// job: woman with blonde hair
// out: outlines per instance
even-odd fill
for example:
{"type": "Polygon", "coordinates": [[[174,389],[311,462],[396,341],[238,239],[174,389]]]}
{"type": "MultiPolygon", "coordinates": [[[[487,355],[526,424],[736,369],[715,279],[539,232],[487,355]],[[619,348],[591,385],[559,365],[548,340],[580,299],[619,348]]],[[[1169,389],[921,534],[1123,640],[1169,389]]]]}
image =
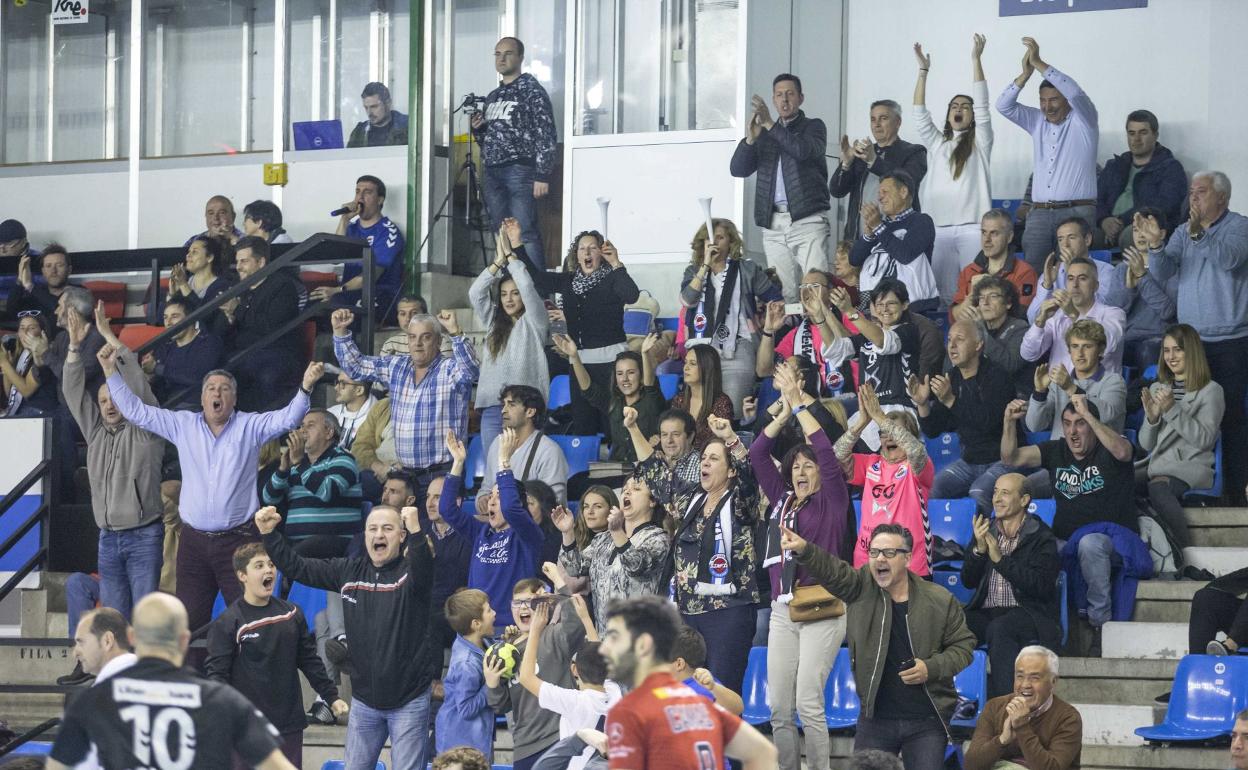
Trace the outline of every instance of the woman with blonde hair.
{"type": "Polygon", "coordinates": [[[1201,338],[1192,325],[1176,324],[1168,328],[1163,336],[1157,382],[1140,391],[1146,416],[1139,430],[1139,445],[1150,453],[1147,470],[1148,493],[1152,506],[1170,527],[1177,545],[1181,548],[1191,544],[1182,501],[1189,489],[1211,487],[1214,470],[1214,450],[1225,408],[1224,389],[1213,380],[1201,338]]]}
{"type": "Polygon", "coordinates": [[[681,282],[680,298],[684,307],[683,342],[686,349],[700,345],[709,345],[720,354],[723,390],[732,402],[735,416],[741,417],[743,399],[751,393],[755,382],[755,365],[761,330],[755,320],[767,302],[783,300],[782,293],[760,265],[743,256],[743,241],[734,223],[726,219],[712,219],[714,232],[708,236],[705,224],[696,232],[691,244],[692,255],[681,282]]]}

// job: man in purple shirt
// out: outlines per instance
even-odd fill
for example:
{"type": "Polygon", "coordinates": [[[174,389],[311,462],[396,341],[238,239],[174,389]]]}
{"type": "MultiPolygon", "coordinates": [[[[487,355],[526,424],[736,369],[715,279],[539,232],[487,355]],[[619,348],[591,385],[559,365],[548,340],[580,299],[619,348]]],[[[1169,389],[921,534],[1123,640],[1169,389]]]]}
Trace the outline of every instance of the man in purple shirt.
{"type": "Polygon", "coordinates": [[[284,409],[262,413],[236,412],[237,386],[234,376],[224,370],[213,370],[204,377],[201,393],[202,413],[161,409],[144,404],[129,388],[116,370],[115,358],[100,357],[114,406],[133,424],[170,441],[177,449],[183,474],[180,513],[183,524],[178,548],[176,594],[186,606],[192,632],[209,623],[217,591],[221,591],[227,607],[241,596],[242,587],[233,574],[232,553],[244,543],[260,540],[252,518],[259,505],[257,489],[258,453],[262,444],[299,426],[308,409],[310,391],[323,374],[324,365],[313,361],[305,371],[300,389],[284,409]]]}
{"type": "Polygon", "coordinates": [[[997,99],[996,108],[1003,116],[1028,132],[1033,138],[1034,162],[1031,209],[1028,215],[1022,243],[1026,259],[1038,275],[1042,273],[1045,257],[1054,250],[1054,238],[1058,223],[1074,215],[1086,220],[1090,228],[1095,225],[1097,186],[1098,115],[1094,104],[1075,81],[1040,59],[1038,42],[1026,36],[1023,40],[1026,49],[1021,75],[1010,83],[997,99]],[[1022,89],[1037,70],[1045,77],[1039,88],[1040,109],[1021,105],[1017,101],[1022,89]]]}

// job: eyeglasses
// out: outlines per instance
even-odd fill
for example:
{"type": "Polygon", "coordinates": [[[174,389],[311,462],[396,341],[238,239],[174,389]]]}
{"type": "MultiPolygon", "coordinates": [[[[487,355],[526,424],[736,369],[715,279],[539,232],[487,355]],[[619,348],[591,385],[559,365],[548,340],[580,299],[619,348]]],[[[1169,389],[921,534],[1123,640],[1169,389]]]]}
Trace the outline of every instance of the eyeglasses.
{"type": "Polygon", "coordinates": [[[16,314],[19,319],[29,317],[37,317],[41,315],[41,311],[37,309],[20,311],[16,314]]]}
{"type": "Polygon", "coordinates": [[[829,287],[825,284],[811,282],[813,283],[802,283],[798,285],[799,290],[804,290],[825,289],[829,287]]]}
{"type": "Polygon", "coordinates": [[[334,384],[335,387],[348,387],[353,385],[357,383],[355,383],[348,381],[336,381],[334,384]]]}
{"type": "Polygon", "coordinates": [[[877,558],[881,555],[888,559],[892,559],[899,554],[905,554],[910,553],[910,549],[888,548],[883,549],[871,548],[868,551],[869,558],[873,559],[877,558]]]}
{"type": "Polygon", "coordinates": [[[894,300],[895,301],[879,302],[873,303],[878,307],[882,309],[893,311],[900,309],[902,303],[894,300]]]}

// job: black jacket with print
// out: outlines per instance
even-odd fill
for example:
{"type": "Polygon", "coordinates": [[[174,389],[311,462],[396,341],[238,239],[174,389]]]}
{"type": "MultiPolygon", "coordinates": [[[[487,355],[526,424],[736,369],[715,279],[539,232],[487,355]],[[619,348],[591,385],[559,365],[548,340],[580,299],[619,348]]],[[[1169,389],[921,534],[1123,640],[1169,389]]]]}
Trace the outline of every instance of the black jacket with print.
{"type": "Polygon", "coordinates": [[[488,168],[518,163],[533,166],[537,180],[548,181],[553,165],[557,137],[552,104],[546,91],[531,74],[524,73],[511,83],[502,83],[488,95],[483,109],[485,123],[474,132],[482,146],[484,162],[488,168]]]}

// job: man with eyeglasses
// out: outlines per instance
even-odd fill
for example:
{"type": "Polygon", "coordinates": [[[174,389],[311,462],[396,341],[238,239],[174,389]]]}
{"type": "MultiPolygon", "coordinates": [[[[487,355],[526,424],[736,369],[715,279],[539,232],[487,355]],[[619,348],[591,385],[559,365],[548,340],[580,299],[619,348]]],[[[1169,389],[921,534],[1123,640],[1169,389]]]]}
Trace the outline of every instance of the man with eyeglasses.
{"type": "Polygon", "coordinates": [[[1017,304],[1025,308],[1031,304],[1036,292],[1037,276],[1033,268],[1023,260],[1018,259],[1010,252],[1014,229],[1013,221],[1009,213],[1003,209],[995,208],[985,213],[981,219],[981,251],[969,265],[962,269],[950,313],[953,320],[974,320],[975,304],[965,304],[973,288],[981,281],[988,277],[994,277],[1008,281],[1014,286],[1017,296],[1017,304]]]}
{"type": "Polygon", "coordinates": [[[525,49],[523,42],[514,37],[503,37],[494,47],[494,64],[502,82],[486,96],[484,107],[470,115],[471,130],[481,146],[485,170],[483,191],[492,229],[497,232],[505,218],[514,218],[520,221],[525,252],[537,263],[544,264],[545,252],[538,224],[536,201],[548,195],[550,176],[554,166],[557,136],[551,99],[534,75],[521,72],[525,49]]]}
{"type": "Polygon", "coordinates": [[[847,604],[847,634],[861,706],[853,750],[877,749],[901,755],[907,770],[925,770],[942,766],[945,748],[950,739],[947,726],[958,700],[953,677],[970,663],[976,639],[968,627],[960,603],[945,588],[920,578],[906,569],[914,539],[907,528],[889,522],[873,529],[869,543],[869,563],[858,569],[782,526],[780,547],[794,553],[799,564],[824,587],[847,604]]]}
{"type": "Polygon", "coordinates": [[[343,449],[350,450],[358,430],[377,400],[370,391],[370,384],[365,381],[352,380],[348,374],[340,371],[334,383],[335,404],[327,409],[338,421],[341,429],[338,444],[343,449]]]}
{"type": "Polygon", "coordinates": [[[1014,284],[997,276],[987,275],[973,285],[960,320],[968,320],[974,323],[984,344],[983,353],[985,357],[1003,369],[1010,377],[1018,397],[1028,397],[1032,390],[1034,364],[1022,358],[1021,344],[1029,324],[1015,313],[1019,300],[1014,284]]]}

